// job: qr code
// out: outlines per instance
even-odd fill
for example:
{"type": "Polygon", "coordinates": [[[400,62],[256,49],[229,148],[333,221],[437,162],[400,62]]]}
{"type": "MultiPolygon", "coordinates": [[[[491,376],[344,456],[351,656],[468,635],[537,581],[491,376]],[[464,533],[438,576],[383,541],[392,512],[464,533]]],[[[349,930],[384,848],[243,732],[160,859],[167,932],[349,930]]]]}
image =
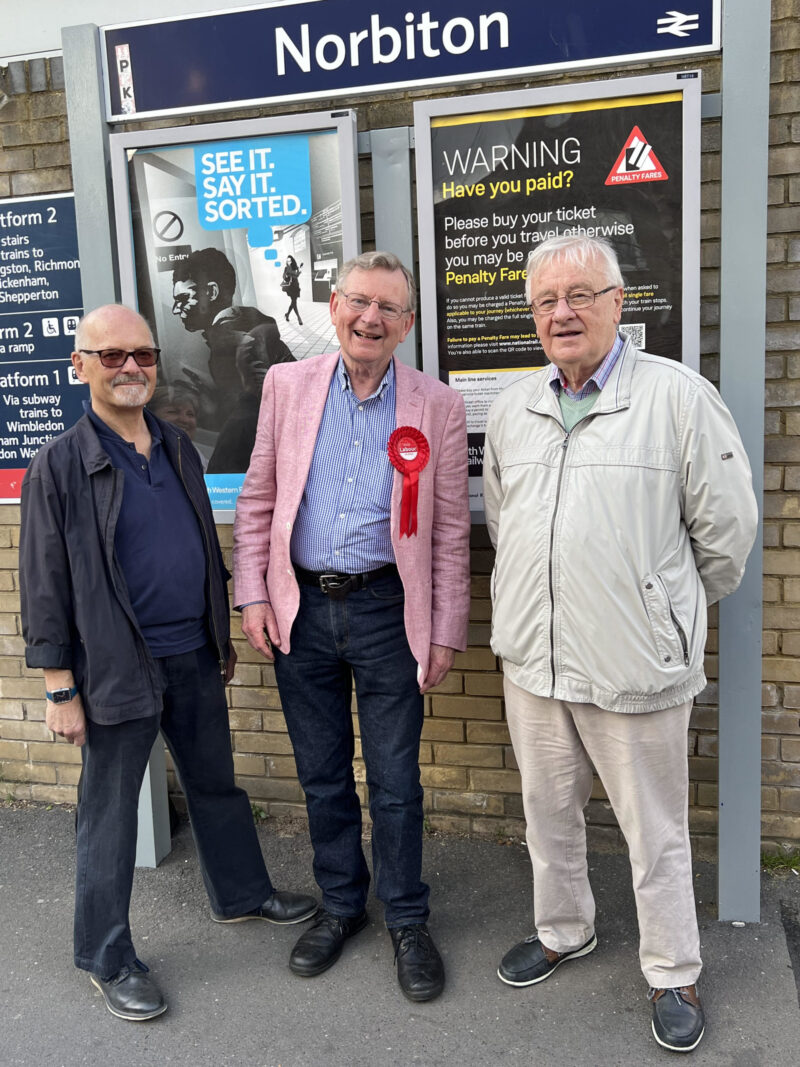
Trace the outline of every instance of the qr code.
{"type": "Polygon", "coordinates": [[[630,323],[620,324],[619,331],[620,333],[627,336],[638,349],[645,349],[645,323],[640,323],[636,324],[630,323]]]}

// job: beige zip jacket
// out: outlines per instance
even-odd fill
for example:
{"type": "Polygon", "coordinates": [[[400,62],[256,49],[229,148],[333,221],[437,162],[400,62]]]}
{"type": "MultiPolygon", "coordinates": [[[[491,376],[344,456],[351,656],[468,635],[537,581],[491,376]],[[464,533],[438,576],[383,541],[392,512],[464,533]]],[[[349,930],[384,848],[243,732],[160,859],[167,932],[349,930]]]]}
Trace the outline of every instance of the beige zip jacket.
{"type": "Polygon", "coordinates": [[[568,435],[564,429],[558,399],[541,370],[508,387],[491,405],[485,442],[484,483],[486,521],[497,552],[492,581],[492,650],[502,658],[506,676],[518,686],[537,695],[569,701],[593,703],[612,711],[636,714],[675,706],[695,696],[705,685],[704,656],[708,606],[738,587],[759,521],[749,464],[734,421],[715,388],[703,377],[679,363],[642,352],[627,341],[591,412],[568,435]]]}

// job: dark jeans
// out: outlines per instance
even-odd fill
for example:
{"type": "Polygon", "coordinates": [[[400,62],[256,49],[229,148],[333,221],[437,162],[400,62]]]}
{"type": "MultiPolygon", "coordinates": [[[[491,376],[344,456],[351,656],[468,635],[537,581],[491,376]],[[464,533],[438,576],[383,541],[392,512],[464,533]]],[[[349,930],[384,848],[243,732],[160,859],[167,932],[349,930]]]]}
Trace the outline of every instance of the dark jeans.
{"type": "Polygon", "coordinates": [[[162,715],[105,726],[89,722],[83,749],[83,781],[78,810],[77,857],[74,942],[76,966],[108,979],[136,958],[128,917],[134,870],[138,821],[138,796],[149,756],[160,727],[168,744],[184,790],[206,889],[214,912],[227,917],[243,914],[261,904],[273,892],[263,859],[247,794],[235,785],[225,693],[216,656],[208,645],[192,652],[157,659],[163,690],[162,715]]]}
{"type": "Polygon", "coordinates": [[[424,704],[418,688],[416,664],[405,637],[403,586],[397,574],[384,576],[339,601],[332,599],[313,586],[300,585],[300,608],[292,629],[290,654],[276,653],[276,677],[296,760],[299,779],[305,791],[314,856],[314,869],[326,910],[341,916],[355,916],[364,910],[370,877],[361,844],[362,818],[353,775],[354,738],[350,691],[354,680],[373,828],[372,850],[377,896],[384,902],[386,925],[390,928],[427,921],[429,887],[421,881],[423,811],[418,759],[424,704]]]}

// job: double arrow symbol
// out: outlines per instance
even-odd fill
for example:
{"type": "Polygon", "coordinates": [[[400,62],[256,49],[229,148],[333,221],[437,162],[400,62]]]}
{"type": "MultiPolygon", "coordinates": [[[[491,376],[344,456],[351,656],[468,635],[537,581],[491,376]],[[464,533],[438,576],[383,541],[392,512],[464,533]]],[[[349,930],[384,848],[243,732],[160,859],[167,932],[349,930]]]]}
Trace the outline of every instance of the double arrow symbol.
{"type": "Polygon", "coordinates": [[[651,147],[647,142],[639,141],[635,139],[630,146],[625,149],[626,165],[626,171],[640,170],[647,162],[651,151],[651,147]]]}
{"type": "Polygon", "coordinates": [[[699,14],[687,14],[677,11],[667,11],[667,17],[657,19],[657,34],[669,33],[679,37],[687,37],[691,31],[699,30],[699,14]]]}

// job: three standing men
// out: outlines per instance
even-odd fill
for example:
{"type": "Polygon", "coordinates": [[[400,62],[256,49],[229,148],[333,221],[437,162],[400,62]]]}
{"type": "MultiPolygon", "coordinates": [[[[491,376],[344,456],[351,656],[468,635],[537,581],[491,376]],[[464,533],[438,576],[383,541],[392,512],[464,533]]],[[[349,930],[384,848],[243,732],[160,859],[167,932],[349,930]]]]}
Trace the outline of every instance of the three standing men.
{"type": "Polygon", "coordinates": [[[520,773],[534,883],[536,933],[508,951],[497,973],[508,985],[527,986],[546,980],[561,963],[586,955],[596,947],[594,902],[588,878],[583,810],[589,799],[594,764],[628,843],[640,931],[640,960],[653,1008],[652,1029],[658,1044],[678,1052],[693,1049],[704,1035],[704,1015],[695,986],[701,969],[688,828],[687,734],[693,698],[705,685],[706,608],[738,586],[756,531],[757,512],[746,455],[732,418],[711,384],[681,364],[642,352],[617,331],[623,300],[623,279],[611,246],[589,238],[558,237],[543,243],[528,258],[526,292],[550,367],[513,384],[492,404],[487,429],[484,472],[486,518],[497,553],[493,584],[492,648],[503,659],[506,712],[520,773]]]}
{"type": "Polygon", "coordinates": [[[392,357],[414,322],[415,287],[412,275],[392,253],[367,253],[345,264],[329,305],[340,345],[339,353],[273,366],[266,379],[255,446],[237,509],[234,531],[234,602],[243,610],[243,630],[252,647],[273,661],[282,703],[307,804],[316,878],[323,894],[323,911],[291,952],[290,969],[304,977],[317,976],[336,961],[346,940],[365,927],[369,874],[361,846],[362,821],[352,765],[355,752],[350,689],[355,685],[372,820],[375,881],[394,947],[400,989],[413,1001],[437,997],[444,985],[444,965],[427,929],[429,888],[421,879],[423,812],[418,758],[423,715],[423,693],[442,681],[466,640],[469,599],[469,527],[465,409],[459,394],[392,357]]]}
{"type": "MultiPolygon", "coordinates": [[[[629,844],[640,929],[640,961],[650,988],[655,1039],[666,1048],[687,1052],[703,1038],[704,1016],[695,985],[701,969],[688,837],[686,736],[693,697],[702,689],[707,606],[737,587],[755,532],[756,510],[745,453],[730,415],[711,384],[682,365],[639,351],[616,331],[624,295],[619,267],[611,247],[592,239],[558,238],[541,244],[528,261],[527,292],[550,367],[507,389],[492,407],[486,438],[485,508],[496,551],[492,647],[503,658],[507,715],[523,784],[538,933],[507,952],[497,973],[510,986],[533,985],[596,946],[583,814],[596,767],[629,844]]],[[[375,252],[346,264],[330,304],[341,352],[272,369],[266,381],[254,454],[237,511],[235,539],[236,597],[249,643],[276,663],[276,674],[308,808],[324,912],[291,952],[292,971],[311,977],[335,963],[346,940],[366,925],[367,874],[352,766],[351,683],[355,682],[370,800],[376,885],[395,948],[400,986],[412,1000],[432,1000],[444,986],[444,966],[427,929],[428,888],[421,880],[422,795],[418,763],[423,692],[442,681],[465,640],[469,586],[464,404],[456,394],[392,358],[414,319],[414,279],[393,255],[375,252]]],[[[215,919],[297,922],[314,912],[314,900],[271,890],[244,793],[234,788],[223,680],[232,672],[224,572],[198,459],[184,434],[143,412],[154,387],[158,353],[146,322],[124,307],[92,312],[81,324],[72,363],[91,391],[91,410],[70,430],[41,450],[25,477],[20,561],[27,663],[45,668],[48,726],[83,747],[84,779],[79,814],[75,954],[116,1015],[149,1019],[167,1006],[133,950],[128,920],[139,784],[159,724],[168,738],[184,786],[215,919]]]]}
{"type": "Polygon", "coordinates": [[[310,918],[317,908],[313,897],[274,891],[263,860],[247,795],[235,786],[224,684],[232,678],[236,656],[229,640],[227,581],[199,457],[186,433],[144,410],[155,388],[159,352],[146,321],[128,308],[112,304],[91,312],[79,323],[72,360],[78,377],[90,387],[91,405],[74,426],[42,448],[29,467],[23,483],[20,571],[27,666],[44,668],[49,729],[82,748],[82,786],[78,809],[74,947],[76,966],[89,972],[112,1014],[138,1022],[166,1011],[165,998],[135,954],[128,917],[135,861],[138,797],[148,758],[160,728],[165,735],[183,786],[214,919],[225,923],[258,918],[285,925],[310,918]]]}

